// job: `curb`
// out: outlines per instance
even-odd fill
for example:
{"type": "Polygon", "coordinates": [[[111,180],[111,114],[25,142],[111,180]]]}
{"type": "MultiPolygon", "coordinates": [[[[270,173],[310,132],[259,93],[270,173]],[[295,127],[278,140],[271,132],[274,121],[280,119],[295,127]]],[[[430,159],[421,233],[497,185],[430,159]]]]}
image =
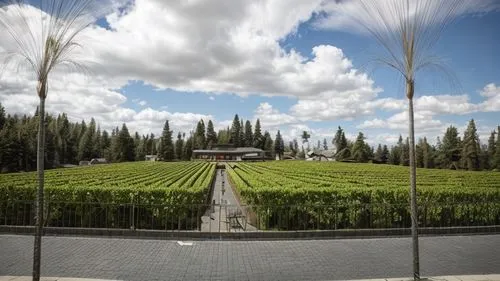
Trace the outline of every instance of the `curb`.
{"type": "MultiPolygon", "coordinates": [[[[411,228],[379,229],[357,229],[335,230],[297,231],[267,231],[245,232],[209,232],[187,231],[144,230],[140,229],[133,230],[129,229],[87,228],[51,227],[44,227],[44,235],[67,235],[86,236],[109,237],[138,238],[172,240],[181,238],[185,239],[204,240],[284,240],[307,239],[333,239],[366,238],[403,237],[409,237],[411,234],[411,228]]],[[[459,235],[473,235],[500,234],[500,225],[493,226],[463,227],[427,228],[419,228],[419,235],[426,236],[459,235]]],[[[35,226],[0,226],[0,233],[7,234],[34,234],[35,226]]]]}

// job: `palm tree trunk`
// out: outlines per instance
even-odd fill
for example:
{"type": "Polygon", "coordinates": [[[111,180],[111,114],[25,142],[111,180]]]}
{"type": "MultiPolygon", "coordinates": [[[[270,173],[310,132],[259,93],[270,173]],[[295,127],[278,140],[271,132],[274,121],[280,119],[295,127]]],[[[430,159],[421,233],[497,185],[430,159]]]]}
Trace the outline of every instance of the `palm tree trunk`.
{"type": "Polygon", "coordinates": [[[419,259],[418,232],[417,196],[416,191],[416,178],[415,147],[414,124],[414,111],[413,104],[414,86],[413,81],[409,81],[406,86],[407,88],[407,95],[409,103],[409,145],[410,187],[411,211],[411,231],[412,235],[413,257],[413,268],[414,280],[420,280],[419,259]]]}
{"type": "Polygon", "coordinates": [[[40,95],[39,118],[38,144],[37,157],[38,184],[38,188],[36,206],[36,214],[35,218],[36,222],[34,245],[33,268],[33,281],[40,281],[41,251],[41,244],[43,228],[43,224],[44,188],[44,167],[45,153],[44,149],[45,141],[45,94],[40,95]]]}

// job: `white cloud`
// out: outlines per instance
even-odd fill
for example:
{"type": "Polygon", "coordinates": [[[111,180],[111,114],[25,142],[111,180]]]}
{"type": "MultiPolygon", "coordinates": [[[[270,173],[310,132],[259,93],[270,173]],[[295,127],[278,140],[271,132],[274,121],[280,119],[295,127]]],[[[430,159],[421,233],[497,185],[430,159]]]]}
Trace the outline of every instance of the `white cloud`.
{"type": "MultiPolygon", "coordinates": [[[[379,11],[385,16],[378,18],[369,16],[359,1],[323,1],[321,9],[324,13],[315,21],[314,25],[319,28],[324,29],[331,29],[344,31],[349,30],[360,32],[365,32],[365,28],[359,24],[361,23],[372,28],[381,28],[386,25],[395,28],[397,25],[396,18],[390,14],[395,13],[395,6],[407,5],[399,0],[382,0],[374,2],[373,7],[371,3],[367,5],[371,12],[377,10],[377,14],[379,11]],[[382,17],[384,22],[382,25],[382,17]]],[[[463,14],[480,14],[500,10],[500,3],[496,0],[465,0],[462,4],[458,3],[453,3],[448,0],[429,0],[425,1],[409,1],[410,19],[420,14],[427,9],[434,11],[436,16],[431,17],[424,23],[428,26],[442,22],[447,15],[441,12],[443,5],[455,4],[453,11],[453,15],[457,17],[463,14]]]]}
{"type": "Polygon", "coordinates": [[[296,123],[297,119],[290,115],[282,113],[272,107],[273,106],[266,102],[265,103],[261,103],[255,111],[254,119],[260,119],[261,126],[271,129],[270,128],[296,123]]]}
{"type": "Polygon", "coordinates": [[[214,96],[210,96],[209,99],[209,100],[214,101],[215,99],[215,97],[214,96]]]}

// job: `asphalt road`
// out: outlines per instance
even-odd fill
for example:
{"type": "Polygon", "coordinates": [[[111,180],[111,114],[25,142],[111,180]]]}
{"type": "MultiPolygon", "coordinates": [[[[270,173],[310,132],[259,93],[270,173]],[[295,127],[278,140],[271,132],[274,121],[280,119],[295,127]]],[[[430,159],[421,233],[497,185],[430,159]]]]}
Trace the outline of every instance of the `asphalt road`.
{"type": "MultiPolygon", "coordinates": [[[[192,246],[180,245],[175,241],[100,238],[54,237],[43,237],[43,250],[42,275],[47,276],[137,280],[334,280],[338,280],[411,276],[411,242],[409,238],[323,240],[268,241],[194,241],[192,246]]],[[[500,273],[500,235],[475,236],[424,237],[420,239],[421,245],[421,275],[426,276],[484,274],[500,273]]],[[[31,275],[33,237],[29,236],[0,235],[0,275],[31,275]]]]}

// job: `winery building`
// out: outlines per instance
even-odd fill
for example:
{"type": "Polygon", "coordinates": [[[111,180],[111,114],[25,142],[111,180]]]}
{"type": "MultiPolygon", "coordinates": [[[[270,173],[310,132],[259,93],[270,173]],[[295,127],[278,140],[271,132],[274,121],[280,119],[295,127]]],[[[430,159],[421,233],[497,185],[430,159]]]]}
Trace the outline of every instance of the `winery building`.
{"type": "Polygon", "coordinates": [[[224,161],[239,161],[260,160],[264,160],[265,154],[263,150],[261,149],[250,147],[236,147],[236,148],[231,145],[219,145],[211,149],[194,150],[192,155],[194,160],[201,160],[224,161]]]}

